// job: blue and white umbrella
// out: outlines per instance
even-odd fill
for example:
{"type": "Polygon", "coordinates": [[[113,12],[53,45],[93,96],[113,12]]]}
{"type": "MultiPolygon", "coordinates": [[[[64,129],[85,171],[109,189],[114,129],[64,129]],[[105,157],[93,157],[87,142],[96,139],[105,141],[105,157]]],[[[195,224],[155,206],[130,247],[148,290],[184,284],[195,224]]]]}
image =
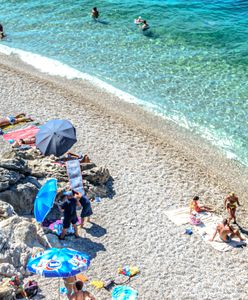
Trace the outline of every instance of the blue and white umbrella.
{"type": "Polygon", "coordinates": [[[127,286],[122,286],[122,285],[114,288],[112,292],[112,300],[136,300],[138,296],[138,292],[135,290],[127,286]]]}
{"type": "Polygon", "coordinates": [[[88,269],[90,263],[90,259],[88,255],[84,253],[68,248],[52,248],[45,251],[39,255],[32,256],[28,262],[27,268],[30,272],[38,274],[45,277],[61,277],[65,278],[73,276],[82,272],[88,269]]]}

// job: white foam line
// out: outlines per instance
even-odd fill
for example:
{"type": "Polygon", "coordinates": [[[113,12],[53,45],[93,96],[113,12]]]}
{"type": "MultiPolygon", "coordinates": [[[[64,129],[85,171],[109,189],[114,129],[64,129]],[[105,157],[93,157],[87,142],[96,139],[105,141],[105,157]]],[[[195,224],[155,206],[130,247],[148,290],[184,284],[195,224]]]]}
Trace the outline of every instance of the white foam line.
{"type": "MultiPolygon", "coordinates": [[[[32,66],[38,70],[44,73],[55,76],[65,77],[68,79],[82,79],[88,81],[98,88],[101,88],[123,100],[127,102],[141,105],[144,109],[152,112],[156,115],[173,122],[189,130],[191,126],[184,116],[179,116],[177,111],[177,115],[169,116],[165,116],[163,113],[159,112],[159,107],[153,104],[133,96],[130,94],[120,90],[101,80],[95,77],[77,70],[61,62],[41,55],[26,51],[14,48],[9,47],[4,45],[0,45],[0,52],[6,55],[11,55],[15,54],[24,62],[32,66]]],[[[230,151],[227,150],[224,142],[224,145],[220,145],[222,141],[216,138],[214,134],[209,132],[208,132],[210,136],[206,137],[206,128],[202,129],[200,125],[199,133],[209,141],[214,144],[213,141],[214,141],[226,152],[226,156],[231,159],[237,159],[236,155],[230,151]]]]}

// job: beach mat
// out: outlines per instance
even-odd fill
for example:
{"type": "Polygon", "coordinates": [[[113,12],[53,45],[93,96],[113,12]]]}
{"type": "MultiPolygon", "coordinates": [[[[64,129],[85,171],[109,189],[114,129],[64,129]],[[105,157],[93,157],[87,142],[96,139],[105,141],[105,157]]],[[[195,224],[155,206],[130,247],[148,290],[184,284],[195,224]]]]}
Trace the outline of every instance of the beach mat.
{"type": "Polygon", "coordinates": [[[66,162],[67,173],[69,178],[70,184],[71,189],[81,193],[84,195],[85,194],[83,186],[83,181],[82,176],[80,163],[78,159],[74,159],[76,160],[70,160],[66,162]]]}
{"type": "Polygon", "coordinates": [[[3,135],[4,140],[8,141],[14,139],[12,140],[18,141],[16,140],[31,138],[35,136],[39,129],[37,126],[32,125],[25,128],[18,129],[10,132],[3,135]]]}
{"type": "MultiPolygon", "coordinates": [[[[190,223],[190,212],[189,207],[182,207],[177,209],[169,210],[164,212],[169,219],[171,221],[178,226],[184,225],[190,223]]],[[[201,220],[203,220],[211,216],[211,213],[207,212],[201,212],[197,214],[199,215],[201,220]]]]}
{"type": "Polygon", "coordinates": [[[195,228],[197,233],[201,236],[204,241],[213,248],[221,252],[225,252],[235,250],[233,249],[241,248],[247,244],[243,242],[241,242],[237,239],[232,239],[231,242],[227,243],[222,241],[217,233],[216,237],[215,237],[214,241],[210,241],[208,240],[212,238],[216,228],[217,224],[221,222],[222,220],[223,219],[215,215],[212,215],[207,218],[206,218],[202,224],[193,227],[195,228]]]}

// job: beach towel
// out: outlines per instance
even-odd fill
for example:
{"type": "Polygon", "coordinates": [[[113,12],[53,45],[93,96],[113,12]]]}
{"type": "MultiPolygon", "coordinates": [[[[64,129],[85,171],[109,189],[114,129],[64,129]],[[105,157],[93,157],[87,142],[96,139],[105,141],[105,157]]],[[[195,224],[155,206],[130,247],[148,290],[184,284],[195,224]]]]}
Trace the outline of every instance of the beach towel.
{"type": "Polygon", "coordinates": [[[84,195],[85,194],[83,186],[83,182],[81,170],[80,163],[78,159],[74,160],[70,160],[66,162],[67,173],[69,178],[70,184],[71,189],[76,191],[79,192],[84,195]]]}
{"type": "MultiPolygon", "coordinates": [[[[56,221],[52,223],[49,225],[49,229],[50,229],[55,233],[58,235],[60,235],[62,233],[63,225],[63,221],[61,220],[56,220],[56,221]]],[[[67,230],[67,234],[74,234],[74,229],[71,223],[70,226],[67,230]]],[[[82,218],[78,217],[78,222],[75,224],[80,225],[81,223],[81,219],[82,218]]]]}
{"type": "Polygon", "coordinates": [[[199,225],[193,227],[197,230],[196,231],[208,245],[219,251],[224,252],[231,251],[238,248],[243,248],[241,247],[245,246],[245,242],[240,242],[239,239],[234,238],[229,242],[227,243],[221,240],[218,234],[216,236],[213,242],[208,240],[212,238],[216,228],[217,224],[221,222],[222,220],[221,218],[215,215],[212,215],[207,218],[205,218],[203,222],[199,225]]]}
{"type": "Polygon", "coordinates": [[[39,129],[37,126],[31,125],[31,126],[13,131],[12,131],[8,133],[3,135],[4,140],[8,141],[11,140],[18,141],[16,140],[31,138],[35,136],[39,129]]]}
{"type": "MultiPolygon", "coordinates": [[[[180,208],[179,208],[167,211],[164,212],[169,219],[171,221],[178,226],[184,225],[190,223],[190,218],[189,207],[182,207],[180,208]]],[[[211,213],[207,212],[200,212],[199,215],[201,220],[203,220],[211,215],[211,213]]]]}

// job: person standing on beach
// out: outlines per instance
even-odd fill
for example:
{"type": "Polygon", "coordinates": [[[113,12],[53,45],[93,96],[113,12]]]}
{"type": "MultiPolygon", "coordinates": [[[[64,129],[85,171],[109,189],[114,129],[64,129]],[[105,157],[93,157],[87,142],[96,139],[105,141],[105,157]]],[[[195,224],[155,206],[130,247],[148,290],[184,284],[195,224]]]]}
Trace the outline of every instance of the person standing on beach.
{"type": "Polygon", "coordinates": [[[233,229],[233,227],[229,225],[229,223],[227,219],[223,219],[223,221],[217,225],[216,229],[213,236],[210,240],[211,241],[213,241],[217,233],[218,232],[220,236],[221,240],[223,240],[225,242],[230,242],[233,237],[237,237],[241,240],[239,241],[243,241],[246,240],[242,238],[238,229],[233,229]]]}
{"type": "Polygon", "coordinates": [[[98,12],[97,7],[94,7],[91,12],[91,15],[94,20],[98,19],[99,15],[99,10],[98,12]]]}
{"type": "Polygon", "coordinates": [[[238,197],[234,194],[236,193],[232,192],[228,194],[224,201],[224,206],[227,211],[228,211],[229,216],[228,223],[229,221],[229,224],[232,219],[234,220],[234,224],[236,224],[236,210],[237,206],[241,206],[239,202],[238,197]]]}
{"type": "Polygon", "coordinates": [[[76,224],[78,220],[76,212],[77,204],[78,206],[78,201],[74,196],[78,194],[77,192],[73,191],[66,191],[68,192],[64,192],[64,194],[66,197],[67,198],[64,203],[60,207],[64,214],[63,227],[63,229],[61,234],[59,237],[60,240],[64,240],[65,238],[66,232],[67,230],[70,226],[72,223],[75,232],[74,234],[76,238],[79,238],[78,229],[76,224]]]}
{"type": "Polygon", "coordinates": [[[83,228],[86,223],[86,222],[90,222],[90,217],[93,213],[91,205],[91,201],[85,196],[81,194],[80,193],[80,197],[79,201],[82,207],[81,218],[81,228],[83,228]]]}

